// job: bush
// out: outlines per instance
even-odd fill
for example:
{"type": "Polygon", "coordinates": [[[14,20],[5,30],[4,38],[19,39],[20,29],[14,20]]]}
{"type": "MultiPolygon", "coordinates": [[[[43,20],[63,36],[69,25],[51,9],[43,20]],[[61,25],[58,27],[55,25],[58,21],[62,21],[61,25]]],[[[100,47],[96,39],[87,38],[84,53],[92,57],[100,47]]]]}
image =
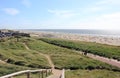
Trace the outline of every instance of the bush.
{"type": "Polygon", "coordinates": [[[9,58],[6,62],[9,63],[14,64],[16,62],[14,60],[9,58]]]}
{"type": "Polygon", "coordinates": [[[14,63],[17,65],[25,66],[26,62],[22,61],[18,61],[14,63]]]}

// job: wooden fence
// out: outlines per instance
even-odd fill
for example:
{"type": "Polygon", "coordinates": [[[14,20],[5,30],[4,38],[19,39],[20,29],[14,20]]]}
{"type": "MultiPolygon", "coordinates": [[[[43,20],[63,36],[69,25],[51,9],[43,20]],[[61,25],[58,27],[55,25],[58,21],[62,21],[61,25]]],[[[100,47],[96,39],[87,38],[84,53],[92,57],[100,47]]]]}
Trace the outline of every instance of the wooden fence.
{"type": "Polygon", "coordinates": [[[44,78],[44,73],[46,78],[51,72],[52,74],[52,70],[50,69],[41,69],[39,70],[26,70],[17,72],[7,75],[0,77],[1,78],[10,78],[24,74],[26,74],[26,78],[31,78],[31,73],[39,73],[39,78],[44,78]]]}

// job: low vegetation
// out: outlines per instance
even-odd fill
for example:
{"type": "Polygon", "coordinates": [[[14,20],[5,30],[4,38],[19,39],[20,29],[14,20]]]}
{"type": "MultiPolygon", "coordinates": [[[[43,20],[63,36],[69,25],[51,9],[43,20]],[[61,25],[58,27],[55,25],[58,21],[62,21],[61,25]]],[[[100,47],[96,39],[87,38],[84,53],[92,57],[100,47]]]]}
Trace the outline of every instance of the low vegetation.
{"type": "Polygon", "coordinates": [[[24,70],[28,69],[32,69],[30,68],[25,67],[21,66],[18,66],[10,64],[4,64],[0,63],[0,76],[1,76],[15,72],[24,70]]]}
{"type": "MultiPolygon", "coordinates": [[[[113,75],[117,75],[115,77],[120,76],[117,74],[120,74],[120,68],[115,67],[99,61],[95,60],[92,59],[86,56],[84,56],[75,52],[72,50],[65,48],[64,48],[57,46],[44,42],[43,39],[39,39],[23,37],[19,37],[21,38],[13,38],[7,39],[3,42],[0,42],[0,60],[1,60],[7,63],[0,63],[0,76],[15,72],[17,71],[29,69],[47,68],[50,68],[50,66],[47,59],[43,56],[39,54],[39,52],[41,53],[48,54],[51,58],[54,64],[55,64],[55,68],[61,69],[66,68],[64,69],[69,69],[72,71],[67,71],[66,74],[66,78],[79,78],[79,72],[90,72],[87,74],[83,74],[82,76],[81,77],[85,76],[87,78],[86,75],[90,75],[90,76],[95,72],[97,73],[94,75],[99,75],[100,73],[105,74],[102,72],[106,72],[108,75],[111,73],[113,73],[113,75]],[[26,49],[25,45],[23,44],[26,44],[30,49],[31,50],[26,49]],[[68,75],[69,73],[70,75],[70,76],[68,75]]],[[[99,77],[93,75],[93,78],[102,78],[102,75],[101,77],[97,76],[99,77]]],[[[34,77],[38,77],[38,73],[37,76],[34,73],[33,75],[34,77]]],[[[103,77],[109,78],[109,76],[103,75],[103,77]]],[[[18,78],[25,78],[22,76],[18,76],[18,78]]],[[[47,41],[51,41],[54,39],[51,39],[47,41]]],[[[110,76],[113,78],[115,78],[114,77],[110,76]]]]}
{"type": "Polygon", "coordinates": [[[65,76],[65,78],[120,78],[120,72],[116,72],[105,70],[91,70],[93,71],[87,70],[69,70],[71,71],[66,71],[65,76]]]}
{"type": "MultiPolygon", "coordinates": [[[[15,38],[11,38],[13,39],[5,40],[4,42],[0,42],[0,60],[4,61],[5,63],[6,61],[5,65],[4,65],[0,64],[1,67],[0,68],[1,74],[0,72],[1,76],[3,73],[3,76],[5,72],[6,75],[7,73],[8,72],[10,73],[15,71],[14,70],[16,67],[14,67],[15,65],[20,66],[32,68],[50,68],[50,66],[47,59],[43,56],[39,54],[39,53],[35,51],[27,50],[23,44],[23,42],[17,42],[15,38]],[[9,68],[12,69],[13,69],[13,71],[12,70],[10,71],[9,72],[9,68]],[[6,65],[7,64],[12,64],[10,65],[6,65]],[[6,67],[6,71],[5,69],[6,67]],[[8,68],[8,71],[7,70],[8,68]],[[3,71],[4,69],[4,72],[3,71]]],[[[17,69],[16,70],[17,72],[17,69]]]]}
{"type": "Polygon", "coordinates": [[[28,42],[25,43],[29,46],[30,49],[35,50],[36,50],[42,53],[49,54],[51,56],[52,60],[54,63],[56,68],[62,69],[62,68],[74,70],[72,69],[87,69],[91,70],[96,69],[101,69],[114,70],[119,70],[119,68],[117,69],[117,68],[112,66],[105,63],[100,62],[87,57],[77,53],[71,50],[64,48],[49,44],[42,41],[40,40],[34,39],[28,42]]]}
{"type": "Polygon", "coordinates": [[[114,46],[102,44],[92,42],[88,42],[74,41],[66,40],[56,39],[44,38],[39,39],[41,40],[48,43],[63,47],[76,50],[90,53],[94,53],[93,54],[105,57],[116,59],[120,61],[120,47],[118,46],[114,46]]]}

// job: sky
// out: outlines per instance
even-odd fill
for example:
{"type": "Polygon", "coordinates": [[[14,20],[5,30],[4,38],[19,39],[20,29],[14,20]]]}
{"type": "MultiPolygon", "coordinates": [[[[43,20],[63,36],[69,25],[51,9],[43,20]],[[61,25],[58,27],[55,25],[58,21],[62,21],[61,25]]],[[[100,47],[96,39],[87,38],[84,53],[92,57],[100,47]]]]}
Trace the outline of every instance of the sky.
{"type": "Polygon", "coordinates": [[[120,0],[0,0],[0,29],[95,29],[120,30],[120,0]]]}

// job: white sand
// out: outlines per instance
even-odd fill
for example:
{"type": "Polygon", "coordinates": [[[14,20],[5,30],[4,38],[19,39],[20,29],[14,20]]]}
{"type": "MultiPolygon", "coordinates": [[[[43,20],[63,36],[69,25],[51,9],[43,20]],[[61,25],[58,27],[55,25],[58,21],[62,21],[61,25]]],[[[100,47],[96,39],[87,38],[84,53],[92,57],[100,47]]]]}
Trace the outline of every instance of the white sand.
{"type": "Polygon", "coordinates": [[[25,32],[29,33],[32,35],[30,36],[42,37],[57,38],[65,39],[72,40],[85,41],[89,42],[93,42],[105,44],[112,45],[120,46],[120,37],[105,36],[97,36],[99,35],[95,36],[91,35],[75,34],[62,33],[52,32],[47,32],[33,31],[35,32],[29,31],[22,31],[25,32]]]}

